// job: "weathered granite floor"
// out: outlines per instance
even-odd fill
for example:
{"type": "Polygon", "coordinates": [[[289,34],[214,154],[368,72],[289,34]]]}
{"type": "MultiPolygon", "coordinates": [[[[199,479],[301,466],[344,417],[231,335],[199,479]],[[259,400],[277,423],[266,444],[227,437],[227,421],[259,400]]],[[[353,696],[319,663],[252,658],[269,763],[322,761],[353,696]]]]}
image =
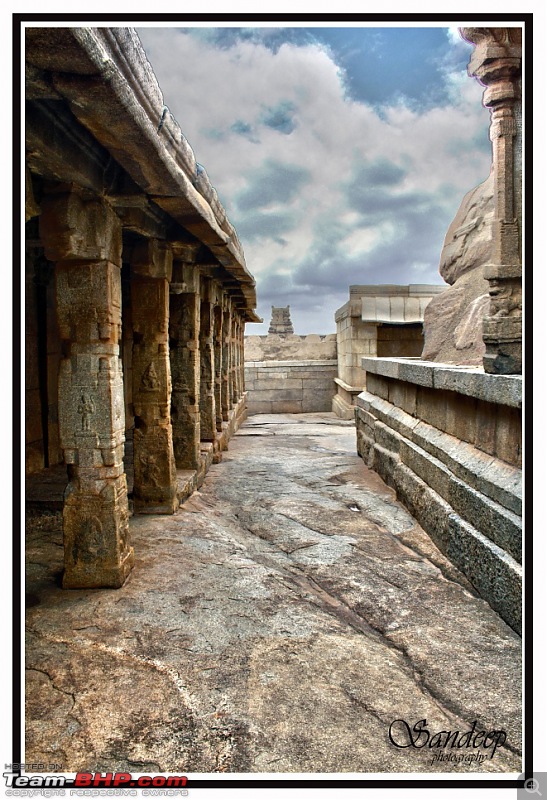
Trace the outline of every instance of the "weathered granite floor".
{"type": "MultiPolygon", "coordinates": [[[[371,772],[520,772],[520,640],[449,564],[379,478],[355,454],[355,427],[328,414],[250,416],[219,464],[212,467],[203,486],[174,517],[135,517],[130,521],[137,565],[122,590],[61,590],[62,546],[59,514],[35,516],[28,524],[28,561],[26,762],[58,763],[66,770],[116,770],[188,773],[371,772]],[[396,747],[389,739],[390,723],[403,719],[411,726],[425,718],[430,733],[470,729],[505,730],[508,742],[490,758],[493,748],[396,747]],[[485,755],[484,761],[447,761],[451,756],[485,755]]],[[[399,743],[409,744],[401,722],[391,729],[399,743]]]]}

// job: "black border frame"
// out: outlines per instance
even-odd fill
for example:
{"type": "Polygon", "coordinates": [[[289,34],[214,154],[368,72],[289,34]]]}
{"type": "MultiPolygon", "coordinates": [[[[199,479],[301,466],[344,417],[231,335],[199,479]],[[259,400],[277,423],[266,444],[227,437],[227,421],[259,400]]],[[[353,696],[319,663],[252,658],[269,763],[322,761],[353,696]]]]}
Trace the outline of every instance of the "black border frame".
{"type": "MultiPolygon", "coordinates": [[[[24,23],[34,22],[101,23],[121,24],[144,22],[186,23],[197,22],[253,22],[272,21],[286,24],[292,22],[330,22],[334,23],[385,22],[433,22],[446,23],[461,19],[467,22],[523,22],[523,67],[526,71],[523,89],[523,114],[525,137],[524,175],[527,196],[531,199],[533,169],[532,165],[533,13],[502,14],[426,14],[422,13],[392,14],[345,13],[341,14],[248,14],[172,14],[124,13],[105,13],[37,13],[12,13],[13,71],[12,79],[13,103],[13,291],[12,304],[13,408],[12,431],[13,472],[12,649],[12,763],[19,764],[22,759],[22,721],[19,713],[22,697],[21,629],[22,625],[21,590],[21,563],[24,539],[20,509],[21,501],[21,424],[19,411],[21,407],[21,366],[24,355],[20,342],[21,319],[21,220],[20,215],[23,190],[21,183],[21,111],[19,103],[23,77],[21,73],[21,36],[24,23]]],[[[522,708],[524,718],[523,735],[523,777],[517,780],[399,779],[328,780],[328,773],[316,773],[317,779],[254,779],[244,780],[188,779],[188,788],[253,788],[258,787],[297,788],[367,788],[448,789],[455,788],[514,789],[523,788],[525,780],[533,776],[533,621],[532,526],[531,521],[525,527],[524,535],[525,549],[523,599],[524,620],[523,679],[524,694],[522,708]]],[[[532,375],[532,302],[526,307],[525,328],[527,332],[523,368],[525,394],[524,413],[530,426],[532,419],[531,380],[526,380],[526,373],[532,375]]],[[[523,276],[532,284],[532,222],[530,212],[523,236],[523,276]]],[[[525,474],[532,475],[532,456],[531,437],[527,436],[524,463],[525,474]]],[[[525,518],[532,519],[531,476],[525,498],[525,518]]]]}

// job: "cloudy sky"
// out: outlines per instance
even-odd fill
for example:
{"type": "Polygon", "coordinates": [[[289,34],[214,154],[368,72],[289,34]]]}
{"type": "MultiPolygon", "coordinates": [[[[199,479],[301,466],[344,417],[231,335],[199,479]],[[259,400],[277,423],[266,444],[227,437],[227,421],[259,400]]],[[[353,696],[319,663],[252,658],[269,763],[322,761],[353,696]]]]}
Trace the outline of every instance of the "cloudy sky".
{"type": "Polygon", "coordinates": [[[437,269],[444,236],[464,194],[488,176],[491,159],[487,112],[481,105],[482,88],[465,73],[472,47],[460,38],[454,27],[335,27],[252,27],[138,28],[139,35],[162,88],[164,99],[214,185],[243,244],[248,267],[257,280],[258,311],[266,323],[248,326],[247,333],[266,333],[272,305],[289,306],[297,334],[335,332],[334,313],[348,298],[349,284],[407,283],[442,283],[437,269]]]}

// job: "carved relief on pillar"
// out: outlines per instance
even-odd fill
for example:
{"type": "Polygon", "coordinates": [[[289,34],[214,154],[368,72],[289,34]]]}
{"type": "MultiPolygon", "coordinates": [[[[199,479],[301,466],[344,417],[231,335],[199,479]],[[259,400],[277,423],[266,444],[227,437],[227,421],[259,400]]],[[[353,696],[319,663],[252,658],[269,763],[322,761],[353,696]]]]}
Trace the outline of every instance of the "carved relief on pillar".
{"type": "Polygon", "coordinates": [[[199,333],[200,327],[200,311],[199,274],[196,267],[192,264],[176,262],[173,269],[173,281],[170,287],[170,314],[169,323],[170,357],[172,381],[171,413],[174,453],[177,467],[181,469],[198,469],[200,461],[200,411],[199,407],[200,389],[199,333]]]}
{"type": "Polygon", "coordinates": [[[98,200],[91,200],[72,195],[47,195],[43,200],[43,214],[40,222],[41,234],[47,258],[56,263],[56,302],[60,334],[65,343],[65,357],[61,360],[58,383],[60,444],[69,473],[63,515],[65,570],[62,585],[71,588],[122,586],[133,564],[133,551],[129,544],[127,487],[123,464],[125,423],[122,370],[119,355],[119,341],[121,333],[121,235],[116,215],[109,206],[98,200]]]}
{"type": "Polygon", "coordinates": [[[461,28],[462,37],[476,45],[468,69],[469,74],[477,78],[485,87],[483,102],[491,111],[490,137],[493,145],[494,197],[495,202],[494,243],[492,263],[485,266],[485,278],[489,281],[490,309],[483,326],[483,337],[486,347],[484,362],[485,372],[513,374],[522,372],[522,272],[521,251],[522,201],[521,82],[522,30],[518,28],[461,28]]]}
{"type": "Polygon", "coordinates": [[[169,356],[169,283],[172,263],[169,250],[162,241],[147,240],[133,250],[131,261],[131,299],[133,322],[133,399],[135,418],[134,447],[134,489],[135,507],[139,512],[160,513],[173,513],[178,507],[176,470],[173,448],[171,417],[171,378],[169,356]]]}

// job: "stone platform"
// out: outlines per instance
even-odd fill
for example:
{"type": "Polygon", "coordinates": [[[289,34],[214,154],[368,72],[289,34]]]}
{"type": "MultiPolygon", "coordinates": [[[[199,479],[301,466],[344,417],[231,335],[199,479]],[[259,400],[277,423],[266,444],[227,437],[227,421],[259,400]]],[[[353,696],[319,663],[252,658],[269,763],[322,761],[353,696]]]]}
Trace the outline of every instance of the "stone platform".
{"type": "Polygon", "coordinates": [[[287,774],[298,773],[495,773],[521,773],[521,640],[442,554],[378,476],[355,453],[355,426],[328,413],[251,416],[233,439],[221,462],[212,465],[202,485],[173,517],[135,516],[129,521],[136,565],[122,589],[62,590],[57,582],[63,565],[60,513],[31,514],[27,533],[27,661],[26,762],[59,763],[65,770],[146,772],[287,774]],[[399,718],[413,724],[425,718],[430,732],[493,729],[506,731],[507,741],[494,755],[480,748],[468,752],[487,756],[483,761],[433,761],[438,749],[397,748],[389,739],[390,724],[399,718]]]}

